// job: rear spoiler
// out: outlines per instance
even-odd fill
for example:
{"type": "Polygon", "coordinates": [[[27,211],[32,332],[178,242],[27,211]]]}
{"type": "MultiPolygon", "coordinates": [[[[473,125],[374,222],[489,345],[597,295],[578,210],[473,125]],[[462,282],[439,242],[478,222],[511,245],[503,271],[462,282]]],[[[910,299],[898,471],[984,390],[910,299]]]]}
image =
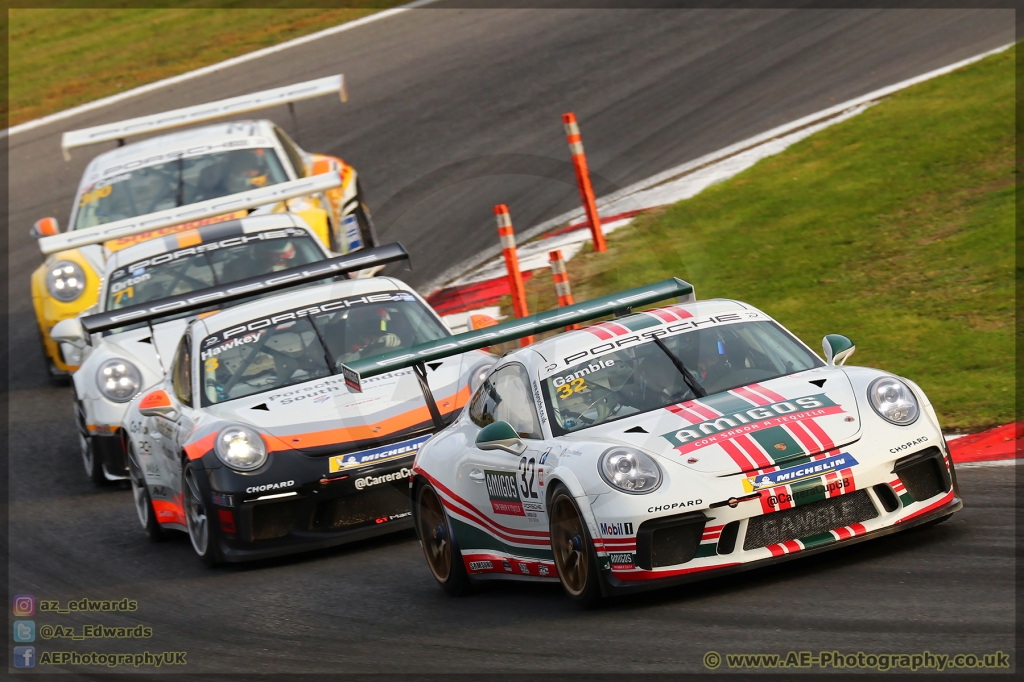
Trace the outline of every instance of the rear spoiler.
{"type": "Polygon", "coordinates": [[[335,93],[345,102],[347,98],[343,75],[332,76],[278,88],[203,104],[74,131],[65,132],[62,136],[61,145],[65,160],[70,160],[69,149],[112,140],[122,140],[128,137],[152,133],[199,123],[335,93]]]}
{"type": "Polygon", "coordinates": [[[135,235],[140,233],[225,214],[244,209],[252,209],[286,200],[319,193],[341,186],[341,178],[337,170],[327,173],[294,180],[205,201],[199,202],[119,221],[45,237],[39,240],[39,246],[44,255],[135,235]]]}
{"type": "Polygon", "coordinates": [[[87,334],[97,333],[139,322],[147,322],[198,310],[214,305],[228,303],[257,294],[269,294],[283,289],[401,260],[409,260],[408,254],[403,246],[398,242],[372,248],[302,266],[248,278],[223,285],[211,287],[146,303],[82,317],[81,324],[87,334]]]}
{"type": "Polygon", "coordinates": [[[421,366],[426,363],[499,343],[511,341],[535,334],[575,324],[594,320],[612,314],[622,314],[637,306],[648,305],[671,298],[694,301],[694,290],[692,285],[676,277],[659,282],[499,324],[417,345],[406,349],[350,363],[341,369],[347,386],[359,391],[361,379],[405,368],[421,366]]]}

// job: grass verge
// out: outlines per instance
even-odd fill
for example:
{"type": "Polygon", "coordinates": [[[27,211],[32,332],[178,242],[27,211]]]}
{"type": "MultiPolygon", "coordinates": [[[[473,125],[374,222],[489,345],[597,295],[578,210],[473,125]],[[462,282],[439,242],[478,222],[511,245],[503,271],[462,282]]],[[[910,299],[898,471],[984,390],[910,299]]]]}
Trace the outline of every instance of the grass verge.
{"type": "MultiPolygon", "coordinates": [[[[967,431],[1006,423],[1014,420],[1015,258],[1015,50],[1011,50],[909,89],[851,119],[827,129],[694,198],[645,214],[610,236],[608,254],[582,253],[568,264],[575,300],[579,301],[676,275],[694,284],[699,298],[727,297],[747,301],[768,312],[815,349],[825,333],[844,333],[858,344],[852,363],[881,368],[915,380],[928,393],[946,429],[967,431]]],[[[527,286],[530,310],[545,310],[557,306],[550,276],[533,277],[527,286]]]]}
{"type": "Polygon", "coordinates": [[[250,2],[227,0],[217,9],[199,7],[200,1],[187,2],[173,9],[152,8],[96,9],[67,8],[49,9],[10,9],[8,17],[9,35],[9,125],[13,125],[202,67],[359,18],[401,4],[405,0],[339,0],[337,8],[252,8],[250,2]]]}

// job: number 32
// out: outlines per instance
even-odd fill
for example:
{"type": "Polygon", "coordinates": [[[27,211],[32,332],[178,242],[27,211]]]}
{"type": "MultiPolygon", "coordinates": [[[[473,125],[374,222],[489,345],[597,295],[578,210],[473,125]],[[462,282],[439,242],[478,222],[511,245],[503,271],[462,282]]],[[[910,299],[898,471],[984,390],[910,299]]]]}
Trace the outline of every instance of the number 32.
{"type": "Polygon", "coordinates": [[[520,488],[524,498],[539,498],[538,493],[534,490],[534,486],[536,470],[536,458],[530,458],[522,457],[519,463],[519,469],[521,481],[520,488]]]}

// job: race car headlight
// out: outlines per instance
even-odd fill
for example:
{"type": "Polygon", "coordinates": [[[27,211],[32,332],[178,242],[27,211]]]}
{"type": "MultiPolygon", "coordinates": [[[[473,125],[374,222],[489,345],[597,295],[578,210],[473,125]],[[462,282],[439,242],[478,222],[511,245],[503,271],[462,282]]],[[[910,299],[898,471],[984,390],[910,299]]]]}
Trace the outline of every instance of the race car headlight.
{"type": "Polygon", "coordinates": [[[267,461],[267,449],[260,435],[252,429],[239,425],[234,425],[223,429],[217,436],[215,443],[215,451],[217,455],[227,466],[240,471],[250,471],[260,467],[267,461]]]}
{"type": "Polygon", "coordinates": [[[115,358],[106,361],[98,368],[96,379],[98,388],[102,395],[112,401],[120,403],[129,401],[138,394],[142,386],[142,380],[141,373],[135,365],[125,360],[115,358]]]}
{"type": "Polygon", "coordinates": [[[908,425],[914,423],[919,415],[919,409],[917,401],[911,390],[901,381],[893,377],[882,377],[873,381],[870,385],[867,392],[868,399],[875,412],[884,419],[896,425],[908,425]]]}
{"type": "Polygon", "coordinates": [[[625,447],[614,447],[607,450],[601,455],[598,465],[599,471],[602,477],[609,485],[622,491],[633,494],[642,494],[650,492],[658,488],[662,480],[662,475],[660,469],[651,457],[636,449],[625,447]]]}
{"type": "Polygon", "coordinates": [[[62,302],[70,302],[80,297],[84,290],[86,279],[84,271],[77,263],[61,260],[50,266],[46,281],[48,290],[53,297],[62,302]]]}

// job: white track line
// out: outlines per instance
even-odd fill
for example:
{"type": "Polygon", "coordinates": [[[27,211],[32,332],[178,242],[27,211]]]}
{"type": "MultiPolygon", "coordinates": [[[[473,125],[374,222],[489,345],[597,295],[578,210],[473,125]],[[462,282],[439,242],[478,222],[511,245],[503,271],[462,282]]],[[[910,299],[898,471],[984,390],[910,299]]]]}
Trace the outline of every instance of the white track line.
{"type": "Polygon", "coordinates": [[[957,470],[972,468],[991,467],[1002,467],[1015,466],[1024,461],[1020,459],[1005,459],[1001,460],[997,460],[957,463],[954,465],[957,470]]]}
{"type": "MultiPolygon", "coordinates": [[[[866,107],[903,89],[945,74],[1011,48],[1014,42],[883,88],[796,120],[662,172],[596,200],[598,207],[612,213],[622,210],[622,204],[629,202],[642,192],[648,191],[714,164],[719,164],[725,160],[826,121],[844,116],[861,107],[866,107]],[[609,211],[609,207],[618,202],[620,206],[609,211]]],[[[428,295],[465,275],[501,252],[498,243],[491,247],[447,270],[422,288],[423,295],[428,295]]],[[[582,219],[585,212],[580,208],[564,213],[518,233],[515,238],[521,243],[561,226],[582,219]]]]}
{"type": "Polygon", "coordinates": [[[86,112],[107,106],[127,99],[172,85],[200,77],[304,44],[363,26],[367,24],[400,14],[412,9],[436,2],[436,0],[417,0],[412,3],[380,12],[273,46],[265,48],[172,77],[161,80],[30,121],[0,131],[0,138],[30,130],[86,112]]]}

